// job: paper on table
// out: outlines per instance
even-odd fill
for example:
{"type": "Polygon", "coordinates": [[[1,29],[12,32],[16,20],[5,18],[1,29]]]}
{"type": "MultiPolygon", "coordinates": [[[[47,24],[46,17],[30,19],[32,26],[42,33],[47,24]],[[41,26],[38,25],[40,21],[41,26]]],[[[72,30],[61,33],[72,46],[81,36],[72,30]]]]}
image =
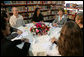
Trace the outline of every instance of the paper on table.
{"type": "Polygon", "coordinates": [[[24,32],[24,28],[25,27],[21,26],[16,29],[18,29],[22,31],[23,32],[24,32]]]}
{"type": "Polygon", "coordinates": [[[46,50],[50,47],[52,43],[48,42],[44,43],[42,43],[41,46],[46,50]]]}
{"type": "Polygon", "coordinates": [[[18,40],[22,38],[27,35],[29,34],[26,32],[24,32],[20,35],[19,35],[13,39],[11,39],[11,41],[18,40]]]}
{"type": "Polygon", "coordinates": [[[52,49],[50,49],[47,51],[47,55],[52,56],[61,56],[59,53],[58,48],[55,43],[54,45],[53,43],[52,49]]]}
{"type": "MultiPolygon", "coordinates": [[[[11,41],[18,40],[22,38],[25,38],[23,37],[28,35],[28,33],[27,32],[23,32],[18,38],[18,36],[11,40],[11,41]]],[[[18,45],[15,45],[19,48],[22,49],[22,48],[24,44],[24,42],[18,45]]]]}
{"type": "Polygon", "coordinates": [[[21,49],[23,48],[24,42],[20,43],[22,44],[16,45],[16,46],[21,49]]]}
{"type": "Polygon", "coordinates": [[[49,47],[49,45],[50,47],[52,43],[49,41],[50,39],[48,35],[43,35],[45,36],[37,37],[37,39],[36,44],[35,42],[32,46],[33,51],[39,52],[46,51],[49,47]]]}
{"type": "Polygon", "coordinates": [[[11,41],[18,40],[19,40],[23,37],[21,35],[16,37],[12,39],[11,40],[11,41]]]}
{"type": "Polygon", "coordinates": [[[56,27],[52,27],[50,30],[50,36],[51,38],[56,37],[54,38],[59,39],[61,28],[58,27],[54,28],[56,27]]]}
{"type": "Polygon", "coordinates": [[[21,34],[23,37],[28,35],[28,32],[24,32],[21,34]]]}

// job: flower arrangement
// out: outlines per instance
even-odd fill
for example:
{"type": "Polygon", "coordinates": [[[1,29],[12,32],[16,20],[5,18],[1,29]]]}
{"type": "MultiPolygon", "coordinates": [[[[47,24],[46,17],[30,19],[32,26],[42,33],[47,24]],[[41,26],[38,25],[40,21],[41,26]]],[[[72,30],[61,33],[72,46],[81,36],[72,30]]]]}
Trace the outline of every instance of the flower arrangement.
{"type": "Polygon", "coordinates": [[[36,23],[32,28],[31,26],[30,31],[34,34],[39,35],[43,35],[48,33],[46,32],[48,32],[50,27],[41,22],[36,23]]]}

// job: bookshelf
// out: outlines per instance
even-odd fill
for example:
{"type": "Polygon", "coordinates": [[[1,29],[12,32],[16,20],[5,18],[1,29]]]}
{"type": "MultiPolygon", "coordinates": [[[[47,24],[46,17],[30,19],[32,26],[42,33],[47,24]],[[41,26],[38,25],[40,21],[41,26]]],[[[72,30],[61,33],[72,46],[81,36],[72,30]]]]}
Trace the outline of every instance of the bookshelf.
{"type": "Polygon", "coordinates": [[[83,5],[82,4],[78,5],[77,4],[67,3],[65,7],[64,5],[64,8],[66,12],[65,14],[68,14],[68,18],[72,16],[72,19],[75,18],[76,14],[80,12],[83,12],[83,5]],[[68,10],[69,13],[67,13],[68,10]]]}
{"type": "Polygon", "coordinates": [[[52,19],[53,21],[53,16],[56,15],[57,12],[59,7],[64,7],[64,3],[66,2],[63,1],[4,1],[4,4],[0,5],[5,7],[6,7],[6,8],[8,11],[11,17],[12,13],[11,11],[12,7],[17,7],[19,10],[19,14],[21,14],[24,18],[24,20],[29,20],[27,19],[31,20],[34,13],[34,11],[36,7],[40,7],[41,11],[42,15],[43,14],[45,22],[47,20],[51,20],[52,19]]]}

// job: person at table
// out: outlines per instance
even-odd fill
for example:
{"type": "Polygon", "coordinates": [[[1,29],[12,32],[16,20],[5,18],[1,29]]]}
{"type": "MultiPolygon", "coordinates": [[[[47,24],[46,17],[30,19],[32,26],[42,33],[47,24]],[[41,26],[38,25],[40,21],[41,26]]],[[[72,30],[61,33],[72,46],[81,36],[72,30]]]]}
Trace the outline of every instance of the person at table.
{"type": "Polygon", "coordinates": [[[18,15],[18,8],[14,7],[12,9],[13,14],[10,18],[9,22],[11,26],[11,27],[16,28],[20,26],[25,25],[23,18],[19,13],[18,15]]]}
{"type": "Polygon", "coordinates": [[[10,28],[9,25],[4,19],[4,17],[1,17],[1,20],[0,25],[1,25],[0,29],[1,35],[0,33],[1,45],[1,56],[27,56],[28,55],[28,51],[30,46],[29,40],[25,38],[23,38],[20,40],[11,41],[6,38],[8,34],[9,36],[10,32],[10,28]],[[15,46],[17,45],[21,43],[21,42],[25,42],[23,47],[24,48],[20,49],[17,47],[15,46]]]}
{"type": "MultiPolygon", "coordinates": [[[[79,26],[82,32],[83,32],[83,13],[81,12],[82,13],[78,13],[76,16],[75,21],[79,26]]],[[[54,36],[51,40],[51,42],[57,44],[57,40],[54,36]]],[[[70,21],[72,21],[71,19],[70,21]]]]}
{"type": "Polygon", "coordinates": [[[55,19],[52,23],[52,25],[56,27],[57,26],[62,26],[65,22],[66,24],[67,18],[67,17],[64,13],[64,9],[63,8],[59,8],[58,12],[58,16],[55,16],[55,19]]]}
{"type": "Polygon", "coordinates": [[[8,13],[4,10],[1,11],[1,16],[5,16],[4,17],[7,22],[9,22],[8,15],[5,13],[8,13]]]}
{"type": "Polygon", "coordinates": [[[36,8],[33,16],[32,19],[33,22],[39,22],[44,20],[43,17],[43,16],[40,11],[40,8],[36,8]]]}
{"type": "MultiPolygon", "coordinates": [[[[14,37],[18,35],[22,34],[22,31],[17,29],[10,26],[10,31],[11,33],[6,37],[11,39],[12,36],[15,35],[14,37]],[[12,32],[17,32],[13,34],[12,33],[12,32]]],[[[10,20],[8,18],[8,14],[7,16],[6,11],[2,11],[1,16],[2,18],[3,16],[3,20],[8,23],[10,23],[6,20],[10,20]]]]}
{"type": "Polygon", "coordinates": [[[66,22],[62,28],[59,39],[58,40],[58,50],[62,57],[63,56],[83,56],[83,33],[81,31],[80,27],[73,21],[69,21],[67,22],[66,22]]]}
{"type": "Polygon", "coordinates": [[[76,16],[75,21],[79,26],[83,32],[83,11],[82,13],[78,13],[76,16]]]}

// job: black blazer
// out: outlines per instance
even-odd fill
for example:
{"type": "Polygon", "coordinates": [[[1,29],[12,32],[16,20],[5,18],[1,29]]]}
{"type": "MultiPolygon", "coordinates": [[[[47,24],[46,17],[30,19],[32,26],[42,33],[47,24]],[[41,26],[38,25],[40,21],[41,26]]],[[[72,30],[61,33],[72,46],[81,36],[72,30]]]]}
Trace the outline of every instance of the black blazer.
{"type": "Polygon", "coordinates": [[[17,32],[18,29],[11,27],[10,28],[11,34],[13,32],[17,32]]]}
{"type": "Polygon", "coordinates": [[[21,40],[17,40],[13,41],[13,42],[6,39],[2,39],[1,42],[1,56],[27,56],[28,55],[28,51],[30,46],[30,43],[26,43],[25,41],[23,48],[21,49],[20,50],[17,46],[16,48],[16,45],[21,43],[21,40]]]}
{"type": "Polygon", "coordinates": [[[83,32],[83,28],[81,28],[82,33],[83,32]]]}
{"type": "Polygon", "coordinates": [[[33,14],[32,21],[39,22],[44,20],[43,17],[44,16],[40,13],[38,17],[34,15],[33,14]]]}

